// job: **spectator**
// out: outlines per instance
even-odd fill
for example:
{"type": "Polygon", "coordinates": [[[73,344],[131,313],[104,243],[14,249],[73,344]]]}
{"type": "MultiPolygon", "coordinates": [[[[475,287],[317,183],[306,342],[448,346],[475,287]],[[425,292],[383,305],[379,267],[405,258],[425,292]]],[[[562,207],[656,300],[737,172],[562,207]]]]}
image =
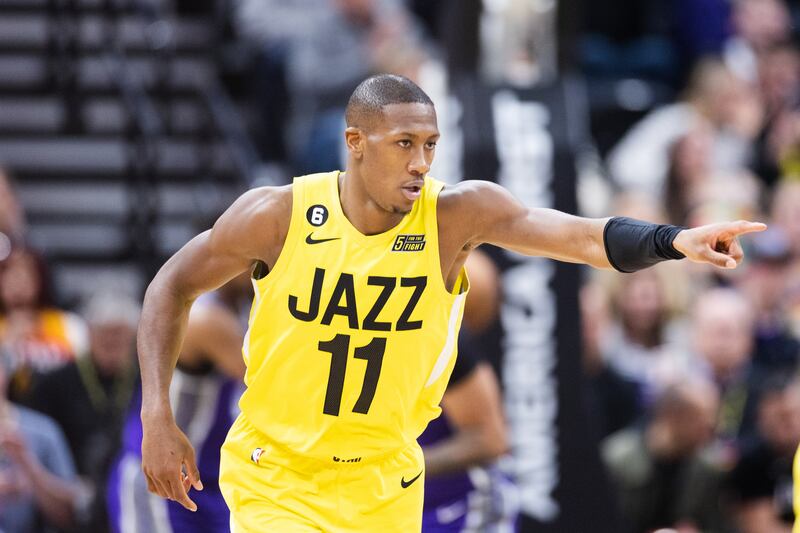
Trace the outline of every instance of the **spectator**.
{"type": "Polygon", "coordinates": [[[713,147],[713,131],[710,125],[704,121],[697,121],[692,129],[675,141],[669,152],[669,165],[665,190],[666,196],[665,201],[671,224],[684,225],[691,207],[698,204],[700,192],[711,175],[711,154],[713,147]]]}
{"type": "Polygon", "coordinates": [[[420,32],[400,0],[309,0],[290,6],[276,0],[244,0],[239,4],[237,20],[241,31],[252,39],[267,43],[271,48],[280,47],[286,71],[286,83],[290,100],[291,116],[289,120],[288,146],[298,172],[303,174],[324,169],[339,167],[342,148],[341,130],[344,108],[351,92],[360,81],[374,71],[383,70],[376,60],[400,38],[412,38],[420,32]],[[253,22],[264,21],[260,26],[253,22]]]}
{"type": "Polygon", "coordinates": [[[719,396],[714,386],[706,382],[694,380],[673,385],[664,390],[654,405],[651,418],[644,428],[627,429],[610,436],[602,445],[602,455],[616,487],[623,515],[631,533],[642,533],[661,528],[672,528],[685,532],[709,531],[722,531],[724,521],[716,497],[720,475],[701,453],[713,437],[713,429],[719,406],[719,396]]]}
{"type": "Polygon", "coordinates": [[[783,296],[785,301],[784,318],[794,339],[800,338],[800,180],[790,180],[786,179],[779,183],[773,194],[772,209],[772,226],[781,230],[788,238],[791,249],[791,259],[787,269],[786,287],[783,296]]]}
{"type": "Polygon", "coordinates": [[[791,249],[791,254],[794,260],[800,259],[800,180],[794,179],[788,179],[779,183],[775,189],[772,198],[771,211],[772,225],[778,227],[785,234],[789,241],[791,249]]]}
{"type": "Polygon", "coordinates": [[[772,120],[769,126],[762,134],[757,168],[762,178],[768,185],[772,185],[783,176],[795,177],[800,175],[800,153],[797,148],[800,143],[800,113],[796,109],[780,111],[772,120]]]}
{"type": "Polygon", "coordinates": [[[86,352],[88,335],[85,324],[77,315],[55,308],[52,304],[52,295],[47,284],[47,276],[43,259],[29,248],[16,248],[0,266],[0,346],[10,360],[14,372],[10,389],[13,398],[24,403],[28,401],[35,375],[58,368],[86,352]]]}
{"type": "Polygon", "coordinates": [[[731,474],[729,483],[737,524],[741,533],[791,533],[794,517],[792,502],[792,464],[795,451],[800,440],[800,385],[786,376],[776,375],[764,385],[758,407],[758,436],[755,442],[745,450],[740,461],[731,474]]]}
{"type": "Polygon", "coordinates": [[[754,216],[758,210],[759,186],[757,179],[742,169],[733,172],[719,173],[712,168],[713,131],[708,123],[700,121],[682,137],[678,139],[670,150],[669,168],[665,186],[665,200],[671,223],[678,225],[698,225],[731,219],[748,219],[754,216]]]}
{"type": "Polygon", "coordinates": [[[762,54],[773,45],[789,40],[791,27],[790,22],[791,18],[786,5],[782,0],[738,0],[733,3],[733,14],[732,18],[735,33],[725,44],[723,54],[725,64],[741,79],[754,84],[758,80],[759,60],[762,54]]]}
{"type": "MultiPolygon", "coordinates": [[[[467,335],[459,338],[459,354],[445,394],[442,400],[442,414],[428,425],[418,440],[425,454],[425,501],[422,530],[426,533],[440,533],[466,531],[510,531],[516,519],[517,498],[512,485],[493,464],[499,456],[507,451],[508,441],[501,401],[499,383],[491,365],[487,363],[467,335]]],[[[472,335],[478,334],[497,318],[500,291],[498,273],[492,261],[481,252],[474,252],[467,261],[471,287],[464,313],[464,324],[473,326],[472,335]]]]}
{"type": "Polygon", "coordinates": [[[641,408],[649,406],[660,390],[683,372],[689,364],[681,340],[684,336],[682,323],[672,319],[682,307],[681,297],[683,292],[680,280],[680,272],[671,265],[660,265],[629,275],[608,277],[611,310],[613,319],[602,341],[602,352],[609,366],[627,380],[636,384],[638,391],[638,403],[641,408]]]}
{"type": "Polygon", "coordinates": [[[583,356],[583,368],[588,379],[587,404],[588,419],[599,437],[603,438],[632,424],[643,413],[639,384],[624,377],[607,363],[602,356],[601,342],[609,327],[610,316],[606,294],[597,282],[590,282],[581,288],[579,297],[581,314],[581,325],[583,356]]]}
{"type": "Polygon", "coordinates": [[[103,289],[90,298],[83,313],[89,325],[90,347],[87,357],[81,357],[43,376],[32,393],[31,406],[54,419],[64,432],[79,474],[91,497],[85,516],[81,517],[83,528],[94,533],[102,533],[109,530],[105,504],[105,486],[112,459],[119,449],[122,423],[130,402],[137,373],[135,362],[135,335],[140,311],[139,305],[122,291],[103,289]]]}
{"type": "Polygon", "coordinates": [[[672,145],[699,123],[705,122],[711,127],[712,143],[710,171],[715,174],[734,173],[745,166],[752,155],[752,141],[761,128],[763,117],[762,105],[758,93],[733,75],[720,60],[707,59],[698,63],[694,70],[683,100],[654,110],[631,129],[609,154],[608,161],[611,176],[622,188],[640,190],[657,196],[662,194],[669,168],[669,152],[672,145]]]}
{"type": "Polygon", "coordinates": [[[735,290],[715,288],[699,294],[692,316],[691,340],[694,349],[696,369],[716,385],[721,393],[721,409],[716,431],[720,446],[718,459],[722,465],[730,466],[736,461],[738,452],[737,438],[755,432],[755,386],[751,358],[754,342],[754,318],[752,309],[746,299],[735,290]]]}
{"type": "Polygon", "coordinates": [[[737,283],[750,303],[755,313],[756,324],[753,363],[756,370],[765,373],[780,371],[791,373],[797,364],[800,344],[790,331],[786,313],[787,303],[786,293],[789,283],[789,274],[792,263],[790,243],[785,233],[777,225],[762,234],[753,236],[749,241],[748,263],[741,275],[737,277],[737,283]]]}
{"type": "Polygon", "coordinates": [[[771,119],[782,112],[796,107],[800,96],[800,54],[793,44],[789,42],[781,42],[764,51],[759,70],[759,85],[764,98],[767,119],[771,119]]]}
{"type": "Polygon", "coordinates": [[[57,425],[48,417],[6,400],[7,371],[6,360],[0,359],[0,510],[0,531],[12,533],[38,533],[70,528],[74,523],[74,511],[80,499],[80,491],[75,478],[75,469],[65,440],[57,425]]]}

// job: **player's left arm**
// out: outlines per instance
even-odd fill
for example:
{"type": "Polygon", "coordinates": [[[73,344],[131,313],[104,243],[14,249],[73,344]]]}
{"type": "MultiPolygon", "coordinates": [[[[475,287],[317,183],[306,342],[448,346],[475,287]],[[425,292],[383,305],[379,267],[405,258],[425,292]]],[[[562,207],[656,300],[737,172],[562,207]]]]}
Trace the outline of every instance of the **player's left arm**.
{"type": "Polygon", "coordinates": [[[764,224],[745,221],[729,222],[684,229],[619,218],[590,219],[567,214],[553,209],[525,207],[507,190],[493,183],[484,181],[465,181],[443,193],[440,203],[450,222],[449,226],[457,229],[468,247],[489,243],[526,255],[541,256],[573,263],[584,263],[599,268],[613,268],[624,271],[632,271],[665,259],[680,258],[680,253],[695,262],[708,263],[721,267],[733,268],[742,261],[743,253],[736,237],[742,234],[767,229],[764,224]]]}

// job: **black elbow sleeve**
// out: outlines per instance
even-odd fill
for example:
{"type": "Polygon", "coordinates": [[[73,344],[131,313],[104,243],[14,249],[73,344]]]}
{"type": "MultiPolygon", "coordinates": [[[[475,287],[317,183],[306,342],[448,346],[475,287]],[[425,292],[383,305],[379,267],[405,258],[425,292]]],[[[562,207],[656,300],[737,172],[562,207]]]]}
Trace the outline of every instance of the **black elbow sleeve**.
{"type": "Polygon", "coordinates": [[[664,260],[681,259],[686,257],[672,246],[674,238],[685,228],[669,225],[660,225],[641,221],[625,217],[614,217],[609,220],[605,226],[603,235],[606,254],[611,265],[618,271],[628,273],[644,269],[664,260]]]}

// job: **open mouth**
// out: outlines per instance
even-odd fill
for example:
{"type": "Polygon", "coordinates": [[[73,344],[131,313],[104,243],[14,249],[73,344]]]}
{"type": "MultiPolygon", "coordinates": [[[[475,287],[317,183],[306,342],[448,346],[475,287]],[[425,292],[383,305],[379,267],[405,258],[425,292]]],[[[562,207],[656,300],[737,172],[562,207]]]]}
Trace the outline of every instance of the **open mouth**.
{"type": "Polygon", "coordinates": [[[402,187],[403,195],[410,201],[414,201],[420,197],[422,187],[419,185],[410,185],[402,187]]]}

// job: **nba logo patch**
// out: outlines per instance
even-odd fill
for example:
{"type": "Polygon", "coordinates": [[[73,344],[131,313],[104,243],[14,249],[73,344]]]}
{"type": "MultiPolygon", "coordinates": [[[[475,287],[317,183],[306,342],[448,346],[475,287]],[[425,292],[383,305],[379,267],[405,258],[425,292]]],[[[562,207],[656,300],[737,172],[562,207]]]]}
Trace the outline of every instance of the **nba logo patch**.
{"type": "Polygon", "coordinates": [[[393,245],[392,251],[410,252],[421,251],[424,249],[426,243],[424,234],[420,235],[408,234],[402,234],[397,236],[393,245]]]}
{"type": "Polygon", "coordinates": [[[259,464],[259,461],[261,456],[263,452],[263,449],[259,447],[254,450],[251,455],[251,459],[255,464],[259,464]]]}

